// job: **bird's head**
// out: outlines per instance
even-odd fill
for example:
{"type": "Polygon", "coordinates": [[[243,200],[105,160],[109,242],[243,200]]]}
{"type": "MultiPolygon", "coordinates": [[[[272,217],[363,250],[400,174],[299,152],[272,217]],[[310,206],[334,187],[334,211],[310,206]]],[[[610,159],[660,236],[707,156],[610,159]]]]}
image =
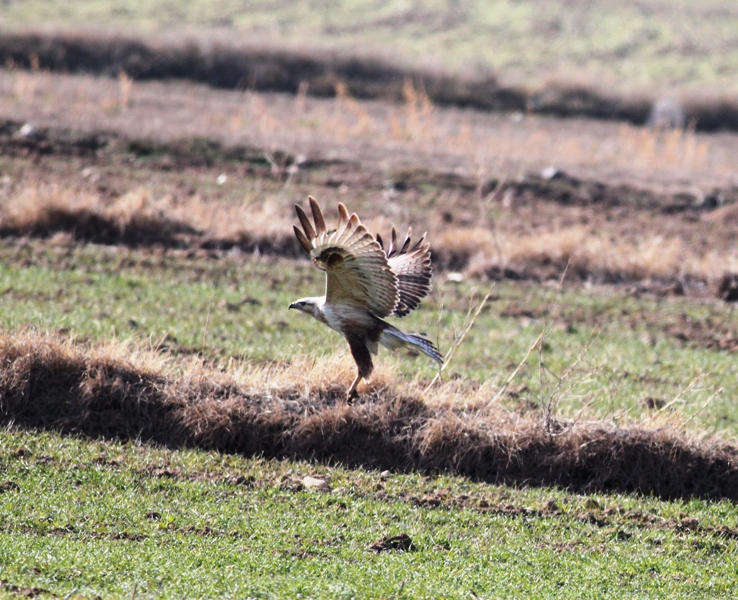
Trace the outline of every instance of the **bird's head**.
{"type": "Polygon", "coordinates": [[[290,304],[288,309],[295,309],[306,313],[314,317],[319,320],[323,320],[323,316],[322,305],[324,301],[324,297],[316,298],[311,297],[309,298],[302,298],[290,304]]]}

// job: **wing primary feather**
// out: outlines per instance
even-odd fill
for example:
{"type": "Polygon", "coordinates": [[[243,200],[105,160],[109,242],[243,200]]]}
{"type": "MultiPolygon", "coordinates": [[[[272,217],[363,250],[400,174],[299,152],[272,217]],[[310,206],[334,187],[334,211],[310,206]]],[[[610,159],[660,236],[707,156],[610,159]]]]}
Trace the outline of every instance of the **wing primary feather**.
{"type": "Polygon", "coordinates": [[[412,229],[410,226],[407,233],[406,238],[400,251],[399,250],[399,254],[402,254],[406,252],[409,246],[411,241],[412,229]]]}
{"type": "Polygon", "coordinates": [[[338,207],[338,225],[337,223],[335,238],[338,239],[345,233],[349,223],[349,214],[344,204],[339,202],[338,207]]]}
{"type": "Polygon", "coordinates": [[[339,222],[338,221],[339,227],[348,223],[349,219],[349,214],[347,209],[344,204],[339,202],[338,206],[339,222]]]}
{"type": "Polygon", "coordinates": [[[390,257],[394,253],[396,246],[396,241],[397,237],[396,230],[394,226],[392,226],[391,235],[391,242],[389,248],[387,252],[387,256],[390,257]]]}
{"type": "Polygon", "coordinates": [[[326,232],[326,227],[322,211],[317,201],[310,195],[308,198],[315,224],[316,231],[318,235],[326,232]]]}
{"type": "Polygon", "coordinates": [[[349,223],[352,228],[356,228],[360,224],[360,220],[357,214],[356,213],[352,213],[349,220],[349,223]]]}
{"type": "Polygon", "coordinates": [[[296,225],[292,225],[298,240],[303,249],[309,254],[310,254],[312,248],[311,244],[305,236],[303,232],[296,225]]]}
{"type": "Polygon", "coordinates": [[[307,215],[300,205],[295,204],[295,209],[305,234],[309,239],[313,239],[316,237],[316,233],[307,215]]]}
{"type": "Polygon", "coordinates": [[[375,237],[376,241],[379,243],[380,247],[384,250],[384,244],[382,239],[379,233],[377,233],[375,237]]]}
{"type": "Polygon", "coordinates": [[[423,243],[426,237],[427,233],[428,232],[424,232],[423,234],[413,247],[411,251],[414,251],[418,249],[423,243]]]}

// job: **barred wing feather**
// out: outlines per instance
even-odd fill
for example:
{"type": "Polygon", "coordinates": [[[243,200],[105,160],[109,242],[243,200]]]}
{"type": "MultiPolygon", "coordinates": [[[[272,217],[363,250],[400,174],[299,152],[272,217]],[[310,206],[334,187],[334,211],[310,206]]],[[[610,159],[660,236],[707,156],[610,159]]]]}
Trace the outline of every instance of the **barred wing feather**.
{"type": "MultiPolygon", "coordinates": [[[[403,317],[419,306],[421,300],[430,293],[432,273],[430,250],[430,246],[425,240],[425,233],[411,248],[411,241],[412,229],[408,230],[407,236],[401,245],[397,244],[396,232],[393,226],[391,244],[387,250],[388,264],[398,279],[398,289],[399,299],[393,315],[399,317],[403,317]]],[[[377,240],[382,245],[381,237],[377,240]]]]}

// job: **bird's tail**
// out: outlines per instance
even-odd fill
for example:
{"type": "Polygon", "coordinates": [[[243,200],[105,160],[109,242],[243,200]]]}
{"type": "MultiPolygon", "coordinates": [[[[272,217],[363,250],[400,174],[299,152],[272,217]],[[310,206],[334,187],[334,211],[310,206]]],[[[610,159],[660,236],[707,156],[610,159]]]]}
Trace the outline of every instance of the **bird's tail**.
{"type": "Polygon", "coordinates": [[[411,346],[424,353],[438,363],[442,365],[444,361],[442,356],[431,340],[421,334],[411,333],[405,333],[394,327],[388,325],[387,328],[382,331],[379,342],[385,347],[392,350],[404,347],[411,346]]]}

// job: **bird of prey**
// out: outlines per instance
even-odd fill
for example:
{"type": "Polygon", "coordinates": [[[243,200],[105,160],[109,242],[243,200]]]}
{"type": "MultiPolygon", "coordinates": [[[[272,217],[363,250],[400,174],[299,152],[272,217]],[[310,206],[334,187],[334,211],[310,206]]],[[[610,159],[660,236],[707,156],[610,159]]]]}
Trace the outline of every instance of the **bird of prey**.
{"type": "Polygon", "coordinates": [[[300,205],[294,205],[302,228],[294,226],[295,234],[301,246],[310,256],[315,266],[326,272],[326,292],[324,296],[303,298],[291,303],[289,308],[304,312],[345,336],[359,372],[348,390],[348,400],[358,397],[356,389],[361,380],[369,377],[373,370],[372,354],[377,354],[379,344],[392,350],[404,347],[416,348],[440,364],[444,359],[432,342],[421,334],[404,333],[382,319],[392,316],[403,317],[419,306],[421,300],[429,293],[432,274],[429,245],[425,240],[425,234],[412,246],[410,228],[403,243],[398,244],[396,230],[392,227],[391,242],[386,250],[380,236],[372,236],[362,224],[355,213],[350,215],[342,203],[338,203],[338,223],[334,229],[327,229],[320,206],[314,198],[308,197],[314,225],[300,205]]]}

